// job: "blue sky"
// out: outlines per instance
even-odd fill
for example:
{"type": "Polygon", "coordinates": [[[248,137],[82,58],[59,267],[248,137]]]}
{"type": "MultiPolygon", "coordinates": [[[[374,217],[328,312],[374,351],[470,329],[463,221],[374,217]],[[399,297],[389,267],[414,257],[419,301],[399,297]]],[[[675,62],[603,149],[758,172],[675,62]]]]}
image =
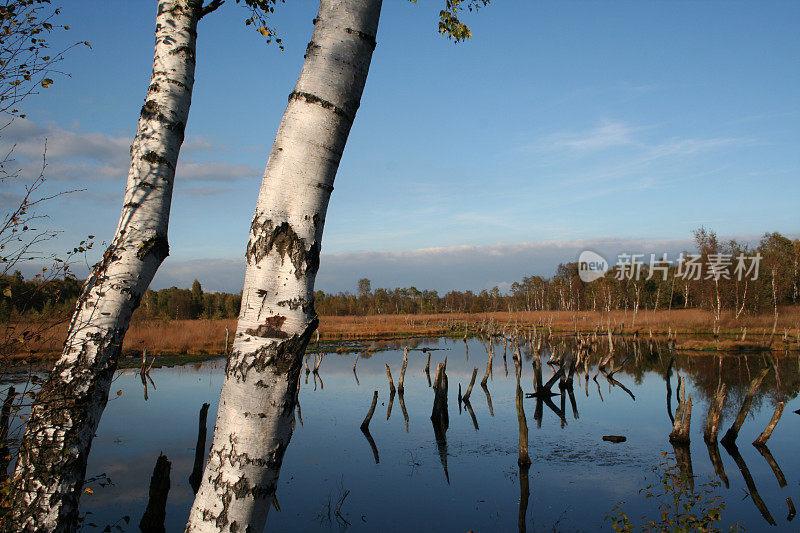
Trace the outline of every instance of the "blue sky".
{"type": "MultiPolygon", "coordinates": [[[[479,288],[533,274],[551,274],[557,259],[501,252],[519,245],[531,249],[551,240],[570,250],[610,239],[622,246],[686,238],[702,223],[725,236],[753,238],[767,231],[800,233],[800,2],[501,2],[468,17],[475,38],[457,46],[436,34],[439,0],[384,0],[378,42],[363,100],[340,167],[326,223],[323,253],[335,258],[321,268],[319,285],[326,290],[352,289],[362,275],[384,280],[383,286],[415,284],[435,288],[479,288]],[[497,272],[475,273],[461,266],[492,255],[497,272]],[[413,277],[409,257],[439,258],[413,277]],[[435,272],[456,265],[462,274],[442,277],[435,272]],[[393,270],[370,257],[393,257],[393,270]]],[[[247,12],[231,1],[200,23],[196,83],[186,140],[178,167],[170,230],[171,255],[153,286],[188,285],[195,276],[212,289],[239,290],[241,261],[263,168],[279,121],[301,66],[317,5],[312,0],[295,0],[278,7],[272,20],[286,45],[283,53],[243,24],[247,12]]],[[[152,64],[155,1],[146,0],[68,0],[60,19],[72,28],[58,39],[91,41],[92,47],[74,49],[61,66],[73,75],[26,103],[29,119],[4,132],[0,143],[17,142],[20,166],[35,162],[47,137],[50,188],[87,188],[52,209],[51,225],[66,230],[59,244],[68,247],[86,233],[108,241],[117,221],[127,169],[127,147],[135,131],[152,64]]]]}

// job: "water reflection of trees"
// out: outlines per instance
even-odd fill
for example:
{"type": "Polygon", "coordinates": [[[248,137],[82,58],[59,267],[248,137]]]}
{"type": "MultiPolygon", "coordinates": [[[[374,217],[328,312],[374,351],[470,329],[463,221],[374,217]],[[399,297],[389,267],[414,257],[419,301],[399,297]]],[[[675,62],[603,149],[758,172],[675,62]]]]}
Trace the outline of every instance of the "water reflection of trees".
{"type": "MultiPolygon", "coordinates": [[[[672,396],[675,375],[692,384],[697,399],[709,404],[723,382],[729,392],[725,412],[732,416],[740,406],[752,379],[765,370],[770,370],[752,400],[754,408],[796,397],[800,388],[797,358],[776,358],[770,355],[743,355],[739,357],[689,354],[670,350],[656,343],[638,343],[623,341],[614,346],[614,358],[605,369],[599,368],[594,380],[600,393],[601,381],[605,379],[610,389],[618,388],[634,401],[636,397],[630,387],[630,382],[642,383],[649,372],[657,373],[665,378],[667,411],[670,419],[674,419],[672,396]]],[[[520,434],[519,484],[520,490],[518,525],[521,531],[525,531],[530,493],[529,467],[530,459],[523,461],[523,448],[527,457],[527,422],[522,400],[524,396],[535,400],[533,418],[541,428],[544,406],[558,416],[562,429],[567,423],[569,408],[574,419],[579,419],[579,406],[574,393],[573,376],[577,373],[578,387],[588,390],[590,377],[589,366],[599,366],[608,351],[602,345],[584,358],[575,355],[579,350],[574,338],[559,339],[552,375],[545,384],[542,377],[542,359],[555,354],[551,346],[546,346],[538,353],[526,343],[513,358],[517,378],[516,403],[520,434]],[[535,392],[524,395],[520,379],[523,361],[533,369],[532,377],[527,377],[529,386],[533,382],[535,392]],[[561,394],[554,390],[557,383],[561,394]]],[[[438,364],[432,385],[434,405],[430,416],[437,450],[446,482],[450,482],[447,433],[449,426],[447,403],[448,390],[446,362],[438,364]]],[[[734,445],[724,447],[739,469],[752,500],[766,522],[775,524],[773,516],[758,492],[754,479],[738,448],[734,445]]],[[[208,407],[207,403],[201,410],[194,470],[190,482],[194,489],[202,471],[206,436],[205,417],[208,407]]],[[[678,466],[691,485],[694,479],[691,452],[687,445],[674,444],[674,452],[678,466]]],[[[387,420],[391,415],[396,395],[408,433],[409,417],[403,394],[404,365],[400,372],[397,391],[391,389],[387,409],[387,420]]],[[[725,487],[729,487],[729,480],[724,468],[719,447],[715,442],[708,442],[708,455],[715,472],[725,487]]],[[[784,473],[768,448],[759,444],[756,448],[771,469],[781,487],[788,485],[784,473]]],[[[322,355],[314,358],[312,368],[306,367],[306,381],[312,372],[315,385],[322,389],[322,355]]],[[[369,431],[369,420],[360,428],[371,450],[375,464],[380,462],[377,445],[369,431]]],[[[468,395],[460,403],[469,414],[474,430],[479,431],[478,420],[468,395]]],[[[393,341],[398,349],[418,347],[428,357],[431,352],[421,339],[408,344],[393,341]]],[[[488,382],[481,383],[490,414],[494,414],[488,382]]],[[[362,353],[354,356],[353,373],[358,384],[356,365],[359,357],[370,358],[362,353]]],[[[373,397],[368,420],[376,408],[377,391],[373,397]]],[[[794,517],[794,503],[787,498],[790,517],[794,517]]],[[[295,389],[296,416],[301,417],[295,389]]],[[[490,343],[486,348],[490,359],[494,348],[490,343]]],[[[470,393],[477,375],[474,371],[469,388],[470,393]]],[[[492,363],[487,364],[487,377],[492,374],[492,363]]],[[[501,403],[503,390],[492,387],[496,395],[501,393],[501,403]]],[[[299,386],[301,376],[298,367],[297,382],[299,386]]],[[[367,457],[369,453],[365,448],[362,453],[367,457]]]]}

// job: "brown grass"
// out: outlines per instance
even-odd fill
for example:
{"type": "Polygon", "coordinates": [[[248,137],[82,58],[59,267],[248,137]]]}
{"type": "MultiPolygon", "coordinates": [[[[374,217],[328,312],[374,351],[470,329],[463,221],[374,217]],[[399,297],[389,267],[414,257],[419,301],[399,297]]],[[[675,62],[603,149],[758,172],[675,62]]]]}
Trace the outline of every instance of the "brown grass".
{"type": "MultiPolygon", "coordinates": [[[[491,321],[499,325],[550,325],[555,332],[592,331],[601,324],[604,331],[609,318],[614,333],[632,333],[632,312],[612,311],[609,317],[604,313],[591,311],[574,312],[566,311],[535,311],[536,312],[458,314],[347,316],[321,317],[319,332],[322,340],[364,340],[422,336],[459,335],[464,331],[465,323],[477,324],[491,321]]],[[[767,314],[735,318],[732,313],[722,314],[720,340],[710,338],[714,315],[709,311],[695,309],[643,311],[638,312],[635,328],[644,337],[651,329],[654,334],[666,334],[669,329],[679,334],[679,348],[702,349],[712,345],[719,349],[741,350],[762,347],[767,344],[773,326],[773,315],[767,314]],[[746,342],[740,340],[744,326],[747,330],[746,342]]],[[[133,322],[127,334],[123,349],[124,354],[139,353],[145,347],[153,355],[180,354],[223,354],[226,325],[231,333],[231,341],[236,327],[236,319],[133,322]]],[[[800,322],[800,305],[780,308],[773,348],[784,346],[783,331],[788,330],[791,344],[796,346],[800,322]]],[[[19,357],[57,357],[66,332],[66,323],[54,329],[49,337],[32,346],[33,352],[18,354],[19,357]]]]}

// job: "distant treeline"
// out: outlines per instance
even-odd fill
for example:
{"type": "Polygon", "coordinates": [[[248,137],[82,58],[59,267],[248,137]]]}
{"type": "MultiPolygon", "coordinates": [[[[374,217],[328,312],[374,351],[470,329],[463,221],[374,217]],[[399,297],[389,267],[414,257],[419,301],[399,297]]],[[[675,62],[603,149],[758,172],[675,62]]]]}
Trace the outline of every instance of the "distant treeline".
{"type": "MultiPolygon", "coordinates": [[[[755,249],[734,241],[721,243],[714,233],[701,228],[693,233],[697,251],[686,255],[682,264],[675,264],[675,258],[668,258],[670,262],[651,262],[649,256],[623,260],[596,281],[586,282],[581,279],[578,262],[560,264],[553,278],[530,276],[512,284],[505,295],[498,287],[480,291],[451,291],[443,295],[434,290],[420,290],[415,287],[390,289],[372,289],[369,279],[359,280],[354,292],[327,293],[315,291],[315,307],[319,315],[354,315],[444,313],[474,313],[498,311],[660,309],[689,307],[710,309],[715,311],[732,310],[737,313],[762,312],[783,305],[800,303],[800,239],[791,240],[778,233],[766,233],[755,249]]],[[[13,316],[69,316],[80,292],[82,282],[76,279],[26,280],[18,273],[0,277],[0,321],[13,316]]],[[[241,302],[241,294],[205,292],[196,279],[190,289],[173,288],[147,291],[136,314],[136,319],[155,319],[236,318],[241,302]]]]}

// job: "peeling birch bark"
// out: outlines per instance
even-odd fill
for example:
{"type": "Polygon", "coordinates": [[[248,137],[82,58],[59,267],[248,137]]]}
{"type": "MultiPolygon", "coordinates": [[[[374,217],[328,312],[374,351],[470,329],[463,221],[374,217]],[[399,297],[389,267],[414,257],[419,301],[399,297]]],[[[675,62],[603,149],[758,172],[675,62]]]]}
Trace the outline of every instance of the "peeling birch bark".
{"type": "Polygon", "coordinates": [[[12,512],[1,522],[3,531],[72,531],[77,525],[79,499],[92,440],[107,400],[111,381],[130,319],[159,266],[169,253],[167,233],[175,170],[189,112],[194,78],[197,24],[202,12],[202,0],[161,0],[158,4],[152,77],[131,149],[131,162],[120,220],[112,243],[85,283],[70,323],[62,355],[39,393],[22,440],[12,488],[12,512]]]}
{"type": "Polygon", "coordinates": [[[291,423],[301,359],[318,322],[313,303],[314,280],[318,269],[324,221],[338,165],[361,98],[373,52],[381,5],[381,0],[322,0],[301,72],[282,119],[268,161],[250,231],[246,254],[246,269],[243,300],[233,346],[226,369],[213,442],[206,469],[186,526],[186,532],[261,531],[266,521],[270,501],[276,487],[282,459],[292,434],[291,423]]]}

